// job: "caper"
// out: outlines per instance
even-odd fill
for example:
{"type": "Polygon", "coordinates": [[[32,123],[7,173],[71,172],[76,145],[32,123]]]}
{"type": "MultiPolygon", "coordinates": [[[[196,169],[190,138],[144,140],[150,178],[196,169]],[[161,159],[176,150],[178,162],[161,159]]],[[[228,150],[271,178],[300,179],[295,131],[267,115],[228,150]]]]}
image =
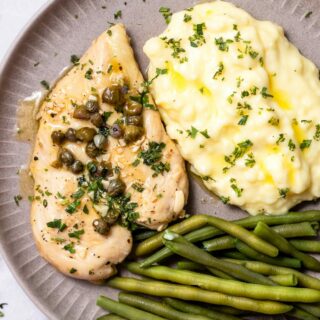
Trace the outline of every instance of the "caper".
{"type": "Polygon", "coordinates": [[[124,139],[126,143],[130,143],[135,141],[139,139],[143,134],[144,131],[143,128],[133,125],[127,125],[126,127],[125,125],[124,138],[124,139]]]}
{"type": "Polygon", "coordinates": [[[117,178],[112,180],[111,180],[109,185],[107,191],[110,196],[117,196],[121,194],[125,191],[126,187],[125,183],[119,178],[117,178]]]}
{"type": "Polygon", "coordinates": [[[54,144],[60,145],[64,142],[65,136],[65,134],[60,130],[56,130],[52,132],[51,137],[52,140],[54,144]]]}
{"type": "Polygon", "coordinates": [[[74,108],[73,118],[85,120],[89,120],[91,116],[90,112],[86,109],[86,106],[82,105],[76,105],[75,110],[74,108]]]}
{"type": "Polygon", "coordinates": [[[91,123],[95,126],[99,128],[99,127],[103,126],[104,122],[103,117],[98,113],[96,113],[91,116],[91,123]]]}
{"type": "Polygon", "coordinates": [[[117,111],[121,111],[122,109],[122,107],[125,101],[124,93],[121,86],[116,84],[109,86],[104,91],[102,95],[102,101],[111,105],[115,106],[117,111]]]}
{"type": "Polygon", "coordinates": [[[101,150],[106,149],[108,140],[107,139],[105,136],[101,134],[98,134],[94,136],[93,140],[96,147],[101,150]]]}
{"type": "Polygon", "coordinates": [[[74,162],[75,160],[73,155],[71,151],[65,148],[64,148],[62,149],[61,149],[58,156],[58,160],[63,164],[68,165],[66,166],[71,166],[74,162]]]}
{"type": "Polygon", "coordinates": [[[77,130],[76,131],[76,135],[77,139],[81,141],[88,142],[92,141],[94,137],[96,134],[96,130],[93,128],[88,127],[84,127],[77,130]]]}
{"type": "Polygon", "coordinates": [[[85,150],[87,155],[91,158],[96,158],[100,153],[99,149],[95,146],[94,142],[90,142],[86,145],[86,149],[85,150]]]}
{"type": "Polygon", "coordinates": [[[77,140],[76,134],[76,130],[72,128],[68,128],[68,129],[65,134],[66,139],[71,142],[76,142],[77,140]]]}
{"type": "Polygon", "coordinates": [[[136,116],[141,114],[143,108],[141,104],[135,101],[129,100],[125,105],[123,109],[124,114],[128,116],[136,116]]]}
{"type": "Polygon", "coordinates": [[[129,125],[142,126],[143,122],[142,116],[140,115],[136,116],[129,116],[125,118],[126,125],[127,124],[129,125]]]}
{"type": "Polygon", "coordinates": [[[104,178],[108,176],[112,175],[112,168],[111,164],[105,161],[101,161],[101,162],[97,164],[96,169],[97,169],[96,172],[97,175],[104,178]]]}
{"type": "Polygon", "coordinates": [[[86,107],[87,111],[89,111],[91,113],[97,113],[99,110],[99,104],[97,100],[88,100],[85,107],[86,107]]]}
{"type": "Polygon", "coordinates": [[[120,214],[120,211],[118,210],[109,210],[107,214],[103,219],[110,225],[113,225],[117,220],[120,214]]]}
{"type": "Polygon", "coordinates": [[[93,226],[95,231],[102,235],[106,235],[109,232],[110,228],[109,224],[104,220],[100,218],[101,219],[95,219],[93,222],[93,226]]]}
{"type": "Polygon", "coordinates": [[[118,139],[122,137],[123,135],[123,131],[120,125],[116,123],[114,124],[113,124],[109,131],[111,136],[114,138],[118,139]]]}
{"type": "Polygon", "coordinates": [[[70,168],[73,173],[77,174],[83,172],[84,168],[84,166],[82,162],[78,160],[76,160],[71,166],[70,168]]]}

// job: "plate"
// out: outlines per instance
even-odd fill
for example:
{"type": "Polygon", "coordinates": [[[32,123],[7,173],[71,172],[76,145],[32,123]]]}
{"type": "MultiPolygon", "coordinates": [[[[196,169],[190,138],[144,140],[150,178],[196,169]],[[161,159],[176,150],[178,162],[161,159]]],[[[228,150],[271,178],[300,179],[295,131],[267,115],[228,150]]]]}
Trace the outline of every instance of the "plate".
{"type": "MultiPolygon", "coordinates": [[[[85,320],[94,319],[103,312],[95,306],[95,299],[100,293],[113,297],[117,296],[115,290],[66,277],[58,272],[39,256],[32,237],[29,221],[29,204],[23,200],[17,208],[13,197],[19,193],[19,178],[16,172],[22,165],[26,164],[30,153],[30,145],[15,140],[15,126],[18,101],[40,88],[40,80],[46,80],[52,83],[62,69],[69,64],[71,54],[81,55],[90,45],[91,41],[108,27],[110,23],[121,21],[125,24],[130,35],[137,58],[142,70],[146,70],[148,62],[142,51],[142,47],[146,40],[160,33],[165,27],[164,19],[158,11],[161,6],[169,7],[174,12],[196,4],[191,0],[67,0],[55,0],[45,5],[26,27],[16,41],[0,68],[0,235],[0,248],[10,268],[17,280],[37,306],[51,319],[85,320]],[[118,10],[122,10],[122,18],[115,21],[114,15],[118,10]]],[[[232,0],[232,2],[246,10],[258,19],[271,20],[283,26],[289,39],[300,49],[303,54],[320,66],[320,2],[316,0],[232,0]],[[306,18],[308,11],[313,13],[306,18]]],[[[244,215],[239,209],[224,205],[204,189],[194,177],[190,176],[191,181],[189,202],[187,210],[189,214],[202,213],[212,214],[231,219],[244,215]]],[[[319,208],[319,204],[315,202],[299,205],[299,209],[319,208]]]]}

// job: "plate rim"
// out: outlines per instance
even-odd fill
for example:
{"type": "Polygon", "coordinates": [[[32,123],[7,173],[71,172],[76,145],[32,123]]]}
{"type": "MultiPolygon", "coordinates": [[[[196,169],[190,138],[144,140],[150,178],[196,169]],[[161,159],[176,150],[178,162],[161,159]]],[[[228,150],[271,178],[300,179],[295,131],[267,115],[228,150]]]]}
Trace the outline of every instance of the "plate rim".
{"type": "MultiPolygon", "coordinates": [[[[20,43],[29,31],[34,25],[37,21],[37,19],[47,11],[50,10],[51,6],[57,1],[55,0],[47,0],[44,4],[40,6],[24,25],[15,37],[9,46],[0,62],[0,85],[4,79],[3,79],[6,69],[10,64],[11,58],[18,47],[20,43]]],[[[44,316],[51,320],[59,320],[49,309],[45,307],[27,286],[27,283],[23,281],[21,277],[18,276],[18,272],[15,268],[11,268],[12,264],[9,260],[9,258],[3,246],[2,240],[0,243],[0,254],[8,268],[10,272],[19,286],[34,305],[36,308],[42,312],[44,316]]]]}

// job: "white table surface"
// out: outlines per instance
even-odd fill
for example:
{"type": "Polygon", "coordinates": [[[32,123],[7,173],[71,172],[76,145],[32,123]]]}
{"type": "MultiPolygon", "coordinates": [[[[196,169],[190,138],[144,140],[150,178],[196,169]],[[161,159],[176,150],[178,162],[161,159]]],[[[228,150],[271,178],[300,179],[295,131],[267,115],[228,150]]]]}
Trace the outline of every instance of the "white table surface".
{"type": "MultiPolygon", "coordinates": [[[[0,254],[0,303],[9,303],[1,311],[6,315],[0,319],[8,320],[45,320],[48,318],[42,314],[21,289],[13,277],[0,254]]],[[[47,0],[0,0],[0,61],[1,61],[14,39],[28,21],[34,14],[47,0]]]]}

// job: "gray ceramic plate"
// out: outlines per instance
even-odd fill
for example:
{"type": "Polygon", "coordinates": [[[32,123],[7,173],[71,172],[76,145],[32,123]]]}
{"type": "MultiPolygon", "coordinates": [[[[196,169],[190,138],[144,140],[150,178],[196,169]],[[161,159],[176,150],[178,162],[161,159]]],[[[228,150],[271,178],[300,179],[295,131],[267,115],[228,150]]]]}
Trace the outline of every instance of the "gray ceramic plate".
{"type": "MultiPolygon", "coordinates": [[[[166,6],[176,11],[195,4],[192,0],[126,0],[67,0],[55,0],[50,2],[36,15],[17,40],[0,69],[0,243],[0,248],[17,280],[40,309],[51,319],[85,320],[94,318],[102,312],[94,305],[97,295],[103,293],[110,296],[115,296],[115,292],[107,288],[68,278],[57,272],[39,256],[34,244],[29,223],[29,206],[26,200],[18,208],[12,198],[19,193],[19,180],[16,173],[20,166],[27,162],[30,146],[16,141],[14,137],[15,118],[18,100],[29,95],[33,91],[40,88],[40,81],[44,79],[52,82],[62,68],[69,64],[71,54],[81,54],[90,44],[93,39],[108,27],[108,22],[114,22],[114,13],[122,9],[122,19],[118,20],[124,22],[130,34],[135,51],[142,70],[146,70],[147,60],[142,51],[142,46],[147,39],[160,33],[165,27],[163,19],[158,11],[160,6],[166,6]]],[[[271,20],[283,26],[289,38],[304,54],[320,66],[320,0],[231,0],[258,18],[271,20]],[[305,19],[306,14],[311,11],[312,15],[305,19]]],[[[195,179],[191,178],[191,193],[188,210],[189,213],[201,212],[219,215],[230,219],[242,215],[240,210],[223,205],[202,189],[195,179]]],[[[303,208],[317,207],[316,203],[303,204],[303,208]]]]}

